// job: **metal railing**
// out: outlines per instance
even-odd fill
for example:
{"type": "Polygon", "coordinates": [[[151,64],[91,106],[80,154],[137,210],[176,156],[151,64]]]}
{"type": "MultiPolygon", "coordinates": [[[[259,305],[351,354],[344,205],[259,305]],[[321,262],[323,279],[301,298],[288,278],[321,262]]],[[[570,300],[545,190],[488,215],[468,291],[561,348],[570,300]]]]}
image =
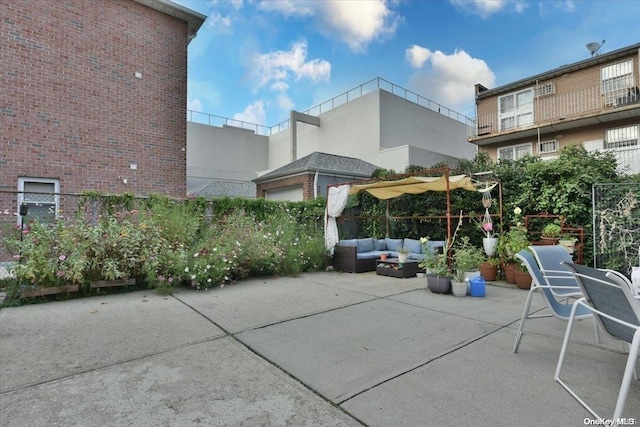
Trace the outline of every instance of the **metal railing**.
{"type": "Polygon", "coordinates": [[[629,146],[631,147],[610,148],[601,150],[605,152],[611,152],[615,157],[617,161],[617,173],[625,175],[632,175],[640,173],[640,146],[629,146]]]}
{"type": "MultiPolygon", "coordinates": [[[[500,115],[498,111],[488,114],[478,115],[477,120],[472,137],[495,135],[533,127],[543,125],[560,120],[568,120],[603,111],[640,103],[640,91],[632,78],[619,89],[604,92],[600,86],[592,87],[562,94],[552,94],[533,97],[531,103],[524,103],[504,110],[500,115]]],[[[497,97],[494,101],[498,105],[497,97]]]]}
{"type": "Polygon", "coordinates": [[[191,122],[212,126],[221,127],[227,126],[252,131],[257,134],[267,136],[271,135],[271,127],[261,125],[245,121],[225,117],[201,112],[192,110],[187,110],[187,120],[191,122]]]}
{"type": "MultiPolygon", "coordinates": [[[[373,91],[377,89],[381,89],[428,109],[439,113],[464,124],[471,128],[475,127],[475,120],[400,86],[378,77],[371,80],[304,111],[302,113],[310,115],[320,115],[373,91]]],[[[270,127],[195,111],[187,109],[187,120],[213,126],[232,126],[252,130],[258,134],[269,136],[290,128],[290,120],[285,120],[275,125],[270,127]]]]}

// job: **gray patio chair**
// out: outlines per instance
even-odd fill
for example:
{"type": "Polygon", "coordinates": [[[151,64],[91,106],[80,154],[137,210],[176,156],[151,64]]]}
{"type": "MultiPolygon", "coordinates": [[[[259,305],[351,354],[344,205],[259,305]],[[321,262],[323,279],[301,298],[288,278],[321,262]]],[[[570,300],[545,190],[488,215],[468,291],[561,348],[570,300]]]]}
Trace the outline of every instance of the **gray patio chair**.
{"type": "Polygon", "coordinates": [[[640,348],[640,304],[634,297],[628,280],[621,280],[622,276],[585,266],[567,263],[567,268],[571,271],[584,295],[574,303],[563,343],[554,378],[586,409],[599,420],[604,419],[600,416],[565,383],[561,380],[560,375],[565,359],[567,349],[577,312],[582,308],[592,312],[597,322],[606,333],[629,344],[629,353],[612,420],[617,420],[622,417],[632,378],[637,377],[635,369],[640,348]]]}
{"type": "MultiPolygon", "coordinates": [[[[567,278],[573,280],[575,287],[580,291],[575,280],[567,269],[568,277],[562,276],[561,284],[557,285],[554,276],[550,276],[545,280],[541,270],[532,254],[528,250],[523,250],[515,255],[522,263],[526,267],[532,278],[532,284],[528,293],[516,338],[512,352],[516,353],[524,331],[525,321],[529,319],[543,318],[552,316],[562,320],[568,321],[571,313],[572,304],[566,302],[566,296],[559,298],[551,291],[559,287],[561,291],[565,291],[568,287],[566,281],[567,278]],[[544,301],[550,313],[540,314],[530,314],[530,307],[534,293],[539,293],[544,301]]],[[[590,311],[584,308],[579,308],[576,314],[577,319],[589,318],[593,317],[590,311]]],[[[596,339],[599,341],[598,329],[596,327],[596,339]]]]}
{"type": "Polygon", "coordinates": [[[563,298],[581,297],[582,294],[570,272],[560,264],[563,262],[573,263],[571,256],[565,247],[560,245],[542,245],[540,246],[529,246],[535,257],[547,285],[553,284],[551,291],[555,296],[563,298]]]}

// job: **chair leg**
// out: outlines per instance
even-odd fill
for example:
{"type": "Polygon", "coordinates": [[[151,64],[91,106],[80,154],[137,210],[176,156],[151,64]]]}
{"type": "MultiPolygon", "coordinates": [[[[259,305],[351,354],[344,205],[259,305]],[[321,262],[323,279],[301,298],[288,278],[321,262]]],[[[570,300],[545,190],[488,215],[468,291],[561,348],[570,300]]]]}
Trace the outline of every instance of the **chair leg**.
{"type": "Polygon", "coordinates": [[[593,319],[594,321],[594,325],[596,340],[596,342],[600,344],[601,342],[600,336],[599,333],[598,323],[595,317],[595,315],[593,319]]]}
{"type": "Polygon", "coordinates": [[[622,415],[627,397],[632,377],[635,375],[635,366],[637,361],[640,348],[640,330],[637,330],[634,335],[630,348],[629,354],[619,394],[617,401],[613,419],[619,419],[622,415]]]}
{"type": "Polygon", "coordinates": [[[560,354],[554,377],[554,378],[561,386],[598,420],[602,420],[602,418],[590,407],[566,384],[562,381],[560,377],[567,349],[575,320],[575,314],[577,309],[578,303],[574,303],[568,323],[560,354]]]}
{"type": "Polygon", "coordinates": [[[529,290],[526,302],[524,308],[519,327],[513,349],[513,353],[517,353],[520,341],[522,337],[524,330],[524,325],[526,320],[529,316],[530,305],[531,305],[533,293],[535,291],[535,287],[529,290]]]}
{"type": "MultiPolygon", "coordinates": [[[[631,349],[631,348],[627,342],[623,341],[622,340],[623,352],[630,353],[631,349]]],[[[639,378],[638,377],[636,368],[634,365],[633,373],[633,377],[637,382],[639,378]]]]}

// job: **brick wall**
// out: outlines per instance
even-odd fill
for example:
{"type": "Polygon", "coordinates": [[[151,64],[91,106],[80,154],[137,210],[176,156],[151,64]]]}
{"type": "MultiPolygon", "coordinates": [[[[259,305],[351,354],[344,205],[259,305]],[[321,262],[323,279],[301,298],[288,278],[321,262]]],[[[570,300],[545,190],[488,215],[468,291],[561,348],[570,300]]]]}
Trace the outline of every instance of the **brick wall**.
{"type": "Polygon", "coordinates": [[[315,174],[313,173],[306,174],[289,177],[278,180],[257,184],[256,192],[257,197],[262,198],[266,197],[266,191],[302,185],[303,191],[303,200],[310,200],[314,198],[314,182],[315,174]]]}
{"type": "Polygon", "coordinates": [[[0,137],[0,190],[16,190],[20,176],[60,179],[60,192],[71,193],[92,190],[113,193],[129,192],[140,195],[159,193],[180,197],[186,195],[186,83],[187,23],[129,0],[21,0],[3,2],[0,26],[0,115],[2,126],[0,137]],[[137,164],[137,171],[130,168],[131,162],[137,164]],[[135,78],[135,72],[141,73],[142,78],[135,78]]]}

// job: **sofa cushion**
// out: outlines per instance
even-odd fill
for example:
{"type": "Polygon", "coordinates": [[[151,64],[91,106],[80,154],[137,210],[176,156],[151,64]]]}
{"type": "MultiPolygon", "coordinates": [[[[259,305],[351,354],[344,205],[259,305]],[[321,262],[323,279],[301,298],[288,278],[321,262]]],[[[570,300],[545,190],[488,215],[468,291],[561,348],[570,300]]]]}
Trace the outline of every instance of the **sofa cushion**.
{"type": "Polygon", "coordinates": [[[339,243],[340,245],[345,246],[356,246],[357,248],[357,240],[355,239],[351,239],[349,240],[340,240],[339,243]]]}
{"type": "Polygon", "coordinates": [[[362,253],[358,252],[357,257],[359,259],[378,259],[383,254],[387,254],[388,256],[389,252],[387,251],[368,251],[370,252],[366,252],[362,253]]]}
{"type": "Polygon", "coordinates": [[[385,242],[386,244],[387,250],[394,251],[398,251],[402,245],[403,244],[403,240],[401,239],[397,239],[385,238],[385,242]]]}
{"type": "Polygon", "coordinates": [[[408,259],[415,260],[420,260],[418,261],[424,260],[424,254],[410,252],[408,255],[408,259]]]}
{"type": "Polygon", "coordinates": [[[419,254],[423,253],[422,252],[422,245],[419,240],[405,238],[403,243],[405,248],[407,248],[410,253],[419,254]]]}
{"type": "Polygon", "coordinates": [[[387,250],[386,242],[385,239],[374,239],[374,250],[379,251],[383,251],[387,250]]]}
{"type": "Polygon", "coordinates": [[[443,253],[444,251],[445,241],[429,241],[428,243],[430,248],[433,253],[443,253]]]}
{"type": "Polygon", "coordinates": [[[357,251],[358,253],[369,252],[374,250],[374,242],[373,238],[366,238],[362,239],[357,239],[357,251]]]}

